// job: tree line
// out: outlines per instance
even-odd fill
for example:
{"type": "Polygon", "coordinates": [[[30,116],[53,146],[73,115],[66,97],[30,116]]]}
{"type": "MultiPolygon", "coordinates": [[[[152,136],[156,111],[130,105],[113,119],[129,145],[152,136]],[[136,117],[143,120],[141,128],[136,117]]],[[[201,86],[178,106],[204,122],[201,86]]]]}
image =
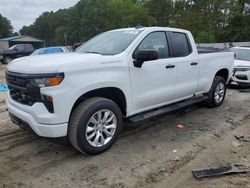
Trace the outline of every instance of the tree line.
{"type": "Polygon", "coordinates": [[[153,26],[176,27],[190,30],[194,35],[196,42],[217,42],[250,41],[250,0],[81,0],[74,6],[67,9],[62,9],[55,12],[45,12],[37,18],[33,24],[29,26],[25,26],[20,30],[20,34],[25,35],[30,35],[45,40],[47,45],[70,45],[78,42],[82,42],[101,32],[116,28],[133,27],[138,25],[147,26],[153,26]]]}
{"type": "Polygon", "coordinates": [[[13,34],[13,26],[12,26],[10,21],[5,17],[3,17],[0,13],[0,39],[5,37],[12,36],[13,34]]]}

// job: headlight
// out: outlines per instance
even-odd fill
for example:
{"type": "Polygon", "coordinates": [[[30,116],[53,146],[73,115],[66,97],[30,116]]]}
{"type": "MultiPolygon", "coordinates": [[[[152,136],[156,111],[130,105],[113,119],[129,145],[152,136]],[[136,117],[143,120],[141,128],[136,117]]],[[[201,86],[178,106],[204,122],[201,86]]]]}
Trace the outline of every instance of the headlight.
{"type": "Polygon", "coordinates": [[[250,71],[250,66],[242,66],[240,67],[235,67],[234,70],[237,71],[241,72],[250,71]]]}
{"type": "Polygon", "coordinates": [[[31,83],[39,87],[39,88],[48,87],[56,86],[60,84],[63,80],[64,78],[64,74],[62,73],[59,73],[51,75],[47,74],[49,75],[44,75],[44,76],[43,78],[41,74],[41,78],[35,78],[31,79],[31,83]]]}

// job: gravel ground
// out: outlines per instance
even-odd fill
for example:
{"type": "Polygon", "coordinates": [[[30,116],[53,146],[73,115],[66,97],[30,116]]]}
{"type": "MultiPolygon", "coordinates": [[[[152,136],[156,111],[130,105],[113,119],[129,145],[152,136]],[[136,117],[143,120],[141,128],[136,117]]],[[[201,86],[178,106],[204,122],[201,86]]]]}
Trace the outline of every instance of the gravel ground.
{"type": "MultiPolygon", "coordinates": [[[[233,137],[237,134],[241,134],[250,135],[250,89],[228,89],[226,100],[220,108],[212,109],[202,105],[167,115],[163,115],[138,124],[131,124],[125,123],[124,131],[116,143],[109,151],[97,156],[84,156],[75,151],[68,142],[56,139],[50,140],[36,136],[29,132],[20,129],[10,122],[4,101],[5,92],[0,94],[0,187],[115,187],[181,187],[211,187],[226,188],[230,187],[241,188],[250,188],[250,174],[241,174],[197,180],[192,175],[191,170],[199,168],[213,167],[231,164],[242,164],[250,167],[250,142],[240,142],[233,137]],[[184,129],[179,129],[175,126],[180,123],[184,124],[184,129]],[[234,147],[231,141],[236,141],[241,145],[238,147],[234,147]]],[[[0,83],[5,83],[4,78],[4,66],[0,66],[0,83]]]]}

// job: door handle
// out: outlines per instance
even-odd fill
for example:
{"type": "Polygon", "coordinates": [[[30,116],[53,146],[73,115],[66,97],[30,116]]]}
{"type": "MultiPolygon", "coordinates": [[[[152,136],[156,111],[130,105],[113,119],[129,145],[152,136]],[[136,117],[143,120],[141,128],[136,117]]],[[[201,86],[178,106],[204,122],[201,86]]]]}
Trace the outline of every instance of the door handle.
{"type": "Polygon", "coordinates": [[[175,65],[167,65],[165,68],[167,69],[174,68],[175,68],[175,65]]]}
{"type": "Polygon", "coordinates": [[[191,66],[195,66],[199,64],[197,62],[193,62],[192,61],[191,66]]]}

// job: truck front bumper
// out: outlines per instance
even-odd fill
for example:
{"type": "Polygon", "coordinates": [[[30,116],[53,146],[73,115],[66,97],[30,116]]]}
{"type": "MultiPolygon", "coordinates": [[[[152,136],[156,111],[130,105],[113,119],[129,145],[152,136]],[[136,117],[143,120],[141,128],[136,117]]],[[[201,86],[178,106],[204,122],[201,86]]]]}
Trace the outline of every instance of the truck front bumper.
{"type": "Polygon", "coordinates": [[[250,85],[250,71],[246,71],[242,72],[240,71],[236,71],[232,77],[231,80],[231,84],[234,85],[250,85]]]}
{"type": "MultiPolygon", "coordinates": [[[[12,99],[11,98],[9,94],[8,94],[6,99],[6,103],[8,108],[9,113],[11,114],[10,116],[12,120],[15,124],[19,124],[20,127],[21,125],[20,124],[25,124],[29,126],[37,135],[44,137],[63,137],[67,135],[67,133],[68,123],[54,124],[45,124],[39,123],[36,119],[32,113],[29,113],[29,110],[33,111],[41,111],[45,108],[40,105],[33,106],[31,107],[19,104],[12,99]],[[39,108],[43,108],[41,110],[37,109],[39,108]],[[25,111],[24,108],[28,108],[25,111]]],[[[36,114],[35,116],[44,116],[44,114],[36,114]]],[[[53,116],[51,116],[51,120],[53,120],[53,116]]],[[[50,118],[50,116],[49,115],[46,119],[50,118]]]]}

